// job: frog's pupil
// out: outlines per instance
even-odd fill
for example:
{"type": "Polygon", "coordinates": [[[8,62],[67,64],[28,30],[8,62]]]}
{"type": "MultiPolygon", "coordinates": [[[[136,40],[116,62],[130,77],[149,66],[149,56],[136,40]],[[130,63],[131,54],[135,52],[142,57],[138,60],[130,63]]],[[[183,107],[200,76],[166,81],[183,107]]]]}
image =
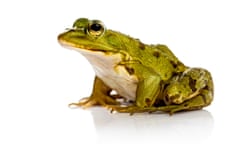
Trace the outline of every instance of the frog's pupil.
{"type": "Polygon", "coordinates": [[[96,24],[92,24],[90,28],[95,31],[97,31],[101,30],[102,26],[100,24],[94,23],[96,24]]]}

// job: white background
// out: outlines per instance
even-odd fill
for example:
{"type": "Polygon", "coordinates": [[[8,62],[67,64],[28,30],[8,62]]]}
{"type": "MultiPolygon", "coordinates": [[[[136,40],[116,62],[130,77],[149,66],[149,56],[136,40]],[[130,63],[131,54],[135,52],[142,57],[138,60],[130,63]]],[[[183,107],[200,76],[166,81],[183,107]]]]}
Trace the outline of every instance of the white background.
{"type": "Polygon", "coordinates": [[[45,0],[34,1],[30,0],[11,0],[5,1],[1,0],[0,5],[0,144],[15,144],[19,143],[32,144],[61,143],[65,144],[78,143],[95,143],[99,144],[118,143],[185,143],[239,143],[240,120],[239,116],[240,90],[239,72],[240,24],[240,5],[237,0],[196,0],[166,1],[148,0],[136,1],[78,0],[55,1],[45,0]],[[136,38],[140,38],[144,43],[155,43],[167,44],[180,60],[187,65],[207,68],[212,73],[215,85],[215,98],[213,104],[201,111],[181,113],[170,116],[166,114],[136,114],[132,116],[125,114],[110,114],[107,110],[100,108],[95,108],[88,110],[67,108],[68,103],[77,101],[82,97],[90,95],[94,73],[87,61],[79,53],[62,48],[57,42],[57,35],[69,27],[78,17],[86,17],[92,19],[101,19],[107,27],[130,35],[136,38]]]}

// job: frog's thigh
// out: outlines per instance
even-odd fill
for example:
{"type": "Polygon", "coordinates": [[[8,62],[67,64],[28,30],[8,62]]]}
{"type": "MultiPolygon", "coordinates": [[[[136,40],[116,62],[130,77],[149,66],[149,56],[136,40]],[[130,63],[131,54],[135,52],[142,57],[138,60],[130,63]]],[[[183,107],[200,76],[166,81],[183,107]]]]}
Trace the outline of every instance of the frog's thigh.
{"type": "Polygon", "coordinates": [[[172,114],[176,112],[183,111],[193,110],[202,109],[205,105],[206,107],[206,103],[203,95],[199,95],[195,97],[187,101],[186,101],[179,105],[175,105],[177,106],[169,110],[169,113],[172,114]]]}
{"type": "MultiPolygon", "coordinates": [[[[208,105],[212,102],[213,98],[213,84],[211,76],[209,72],[204,69],[198,68],[193,68],[186,70],[179,78],[176,82],[172,83],[172,85],[169,85],[166,91],[170,91],[172,89],[170,88],[175,88],[174,92],[171,93],[174,93],[175,91],[175,95],[169,95],[165,96],[165,101],[167,105],[173,105],[178,104],[174,108],[169,111],[173,113],[177,111],[188,110],[200,109],[208,105]]],[[[170,92],[165,92],[168,93],[170,92]]]]}

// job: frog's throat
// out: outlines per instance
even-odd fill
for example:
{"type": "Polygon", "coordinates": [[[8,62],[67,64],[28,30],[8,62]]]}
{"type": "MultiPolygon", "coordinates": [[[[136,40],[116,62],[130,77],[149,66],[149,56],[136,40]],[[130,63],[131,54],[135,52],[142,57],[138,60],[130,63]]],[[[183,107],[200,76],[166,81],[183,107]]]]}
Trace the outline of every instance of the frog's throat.
{"type": "Polygon", "coordinates": [[[123,60],[123,55],[120,53],[107,53],[103,51],[93,51],[86,49],[82,49],[68,46],[69,49],[75,50],[81,53],[91,64],[92,65],[96,75],[97,76],[107,85],[112,89],[116,91],[120,95],[125,97],[126,99],[131,100],[135,100],[136,96],[136,91],[137,87],[136,83],[138,82],[138,78],[134,75],[130,75],[126,70],[126,69],[123,65],[119,65],[123,60]],[[116,78],[120,80],[116,81],[116,78]]]}

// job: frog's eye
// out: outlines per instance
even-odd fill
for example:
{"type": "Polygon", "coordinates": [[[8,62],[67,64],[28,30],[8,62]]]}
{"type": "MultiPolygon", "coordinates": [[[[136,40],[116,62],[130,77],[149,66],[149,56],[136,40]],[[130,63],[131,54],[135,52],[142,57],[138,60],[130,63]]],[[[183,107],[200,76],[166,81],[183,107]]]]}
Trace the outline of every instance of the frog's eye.
{"type": "Polygon", "coordinates": [[[91,21],[88,25],[88,27],[87,31],[89,35],[95,37],[99,37],[103,35],[105,31],[105,27],[103,23],[102,22],[97,20],[95,20],[91,21]]]}

